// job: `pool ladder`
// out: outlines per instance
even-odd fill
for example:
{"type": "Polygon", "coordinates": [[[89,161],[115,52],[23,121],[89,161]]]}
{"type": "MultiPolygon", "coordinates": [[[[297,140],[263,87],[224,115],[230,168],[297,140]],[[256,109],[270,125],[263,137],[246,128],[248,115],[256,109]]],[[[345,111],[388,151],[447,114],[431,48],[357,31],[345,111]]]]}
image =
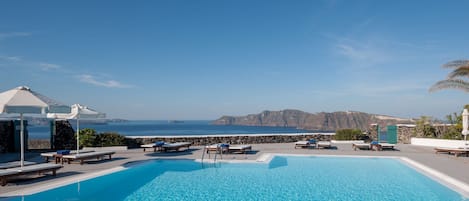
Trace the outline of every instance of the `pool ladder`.
{"type": "MultiPolygon", "coordinates": [[[[213,162],[216,162],[218,154],[219,156],[220,154],[220,158],[223,159],[222,156],[223,158],[222,154],[223,156],[223,150],[219,143],[216,148],[216,150],[213,158],[213,162]]],[[[211,145],[208,145],[204,146],[204,148],[201,160],[203,164],[203,162],[204,158],[207,153],[209,159],[210,159],[211,153],[209,152],[213,151],[206,148],[210,146],[211,145]]]]}

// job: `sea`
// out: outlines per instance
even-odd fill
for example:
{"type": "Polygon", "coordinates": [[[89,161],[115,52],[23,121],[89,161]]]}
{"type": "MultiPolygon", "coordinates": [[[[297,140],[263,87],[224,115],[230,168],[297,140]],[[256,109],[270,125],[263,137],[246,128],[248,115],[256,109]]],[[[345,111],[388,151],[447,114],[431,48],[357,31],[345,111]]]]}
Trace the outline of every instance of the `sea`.
{"type": "MultiPolygon", "coordinates": [[[[164,136],[211,135],[258,134],[269,134],[292,133],[301,133],[322,132],[320,131],[315,131],[298,129],[291,127],[250,126],[222,125],[213,125],[210,120],[198,120],[176,121],[150,120],[134,120],[136,121],[113,122],[105,124],[87,124],[80,122],[80,130],[86,128],[95,129],[98,133],[109,132],[114,132],[126,136],[164,136]]],[[[36,125],[29,125],[28,127],[29,139],[49,139],[51,135],[51,130],[50,126],[36,125]]],[[[69,120],[75,130],[76,130],[76,120],[69,120]]]]}

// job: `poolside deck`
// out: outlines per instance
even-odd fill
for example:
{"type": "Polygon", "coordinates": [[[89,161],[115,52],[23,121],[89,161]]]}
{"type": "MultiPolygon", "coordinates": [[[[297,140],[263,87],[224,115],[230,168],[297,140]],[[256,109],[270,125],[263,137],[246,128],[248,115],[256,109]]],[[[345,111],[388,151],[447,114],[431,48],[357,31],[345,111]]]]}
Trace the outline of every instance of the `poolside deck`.
{"type": "MultiPolygon", "coordinates": [[[[351,144],[333,144],[334,149],[294,149],[294,143],[283,143],[279,144],[253,144],[251,153],[244,154],[228,154],[221,156],[226,160],[255,160],[262,155],[268,153],[295,154],[330,155],[348,155],[371,156],[395,156],[406,157],[465,183],[469,185],[469,157],[455,157],[454,155],[440,154],[435,154],[433,147],[425,147],[402,144],[398,144],[395,150],[378,151],[360,150],[354,151],[351,144]]],[[[52,186],[82,177],[93,174],[113,168],[122,167],[134,162],[156,159],[201,159],[203,152],[203,146],[191,146],[190,150],[179,152],[160,153],[156,152],[143,152],[142,149],[134,149],[123,151],[117,151],[111,160],[90,160],[83,165],[71,164],[65,164],[57,173],[56,177],[49,176],[32,179],[26,178],[9,183],[5,186],[0,187],[0,199],[9,196],[13,194],[20,195],[31,189],[52,186]]],[[[0,162],[4,162],[19,159],[19,154],[0,154],[0,162]]],[[[37,162],[42,162],[43,160],[39,153],[27,153],[26,160],[37,162]]]]}

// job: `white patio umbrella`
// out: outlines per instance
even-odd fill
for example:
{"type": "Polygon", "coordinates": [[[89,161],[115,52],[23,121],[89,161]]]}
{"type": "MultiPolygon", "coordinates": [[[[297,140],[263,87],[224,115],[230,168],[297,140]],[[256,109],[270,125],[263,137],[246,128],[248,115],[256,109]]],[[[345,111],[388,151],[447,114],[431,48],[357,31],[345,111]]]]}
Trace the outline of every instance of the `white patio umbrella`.
{"type": "Polygon", "coordinates": [[[86,106],[84,106],[79,104],[75,104],[71,106],[71,112],[67,114],[52,113],[48,113],[47,116],[48,118],[69,119],[76,119],[77,123],[76,135],[77,137],[77,154],[79,154],[79,122],[80,118],[96,119],[101,118],[105,118],[106,114],[94,110],[86,106]]]}
{"type": "Polygon", "coordinates": [[[467,136],[469,133],[468,126],[469,128],[469,113],[467,109],[464,109],[462,115],[462,124],[463,128],[462,133],[464,136],[464,140],[466,141],[467,136]]]}
{"type": "Polygon", "coordinates": [[[23,114],[27,113],[32,114],[46,114],[47,112],[62,113],[70,113],[70,107],[62,104],[52,99],[33,91],[29,88],[25,86],[21,86],[16,88],[0,93],[0,113],[15,113],[20,114],[20,142],[21,148],[20,165],[23,166],[24,164],[24,133],[23,114]]]}

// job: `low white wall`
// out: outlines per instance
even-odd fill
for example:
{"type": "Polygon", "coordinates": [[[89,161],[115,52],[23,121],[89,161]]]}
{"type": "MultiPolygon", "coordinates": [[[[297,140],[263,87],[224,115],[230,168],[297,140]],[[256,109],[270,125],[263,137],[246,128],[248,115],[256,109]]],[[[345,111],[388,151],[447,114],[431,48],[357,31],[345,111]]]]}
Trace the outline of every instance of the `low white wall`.
{"type": "Polygon", "coordinates": [[[421,138],[411,138],[411,144],[414,145],[422,146],[439,147],[446,147],[453,148],[466,147],[466,142],[463,140],[451,140],[441,139],[421,138]]]}

